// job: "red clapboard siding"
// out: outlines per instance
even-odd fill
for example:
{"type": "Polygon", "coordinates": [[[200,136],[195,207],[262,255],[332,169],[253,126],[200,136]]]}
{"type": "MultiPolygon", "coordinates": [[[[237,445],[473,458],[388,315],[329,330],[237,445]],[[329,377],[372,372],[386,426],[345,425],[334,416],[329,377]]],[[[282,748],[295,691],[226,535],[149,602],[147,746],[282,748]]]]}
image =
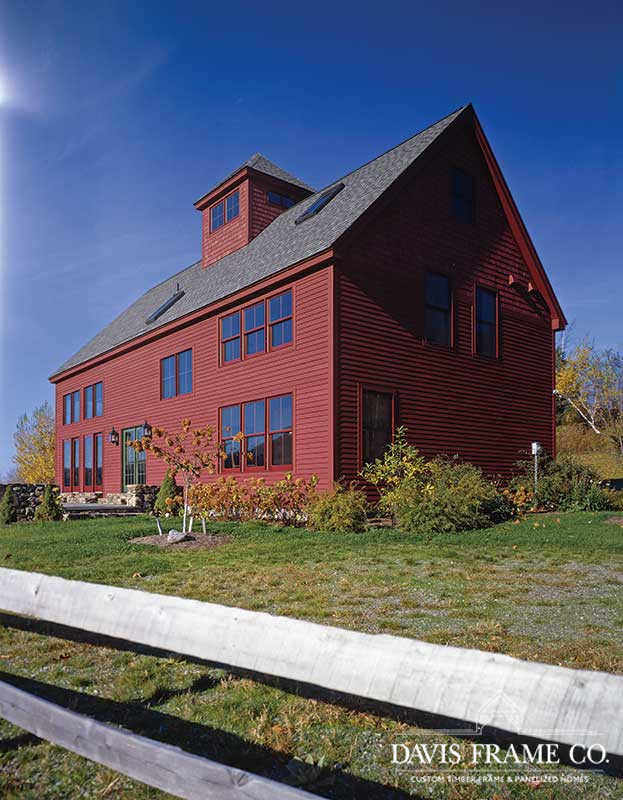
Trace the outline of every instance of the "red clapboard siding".
{"type": "MultiPolygon", "coordinates": [[[[57,449],[56,458],[56,478],[59,485],[62,478],[62,441],[66,439],[99,432],[104,433],[104,492],[119,492],[121,484],[121,448],[106,442],[107,436],[113,425],[117,431],[147,422],[177,431],[182,419],[187,416],[196,425],[210,424],[217,428],[218,410],[220,406],[291,392],[294,396],[294,470],[298,476],[318,475],[322,486],[328,486],[333,477],[329,445],[331,391],[330,356],[332,328],[329,312],[329,294],[331,290],[331,268],[325,268],[284,285],[292,286],[294,294],[294,345],[240,362],[219,367],[217,314],[211,316],[59,381],[56,386],[57,449]],[[188,348],[193,350],[193,394],[160,400],[160,359],[188,348]],[[104,416],[68,425],[62,425],[63,395],[102,380],[104,387],[104,416]]],[[[158,484],[163,480],[165,464],[147,455],[147,483],[158,484]]],[[[283,477],[283,471],[262,473],[269,481],[283,477]]]]}
{"type": "Polygon", "coordinates": [[[535,439],[554,451],[554,423],[552,410],[553,340],[549,314],[508,284],[509,273],[527,287],[530,276],[510,230],[473,132],[462,129],[449,138],[448,145],[395,197],[357,239],[350,244],[337,273],[338,345],[336,356],[338,373],[337,474],[352,480],[360,468],[359,388],[364,384],[397,392],[397,423],[409,427],[409,439],[427,455],[438,453],[457,454],[494,474],[508,475],[516,461],[535,439]],[[426,270],[448,273],[454,288],[454,348],[450,350],[423,342],[423,279],[426,270]],[[491,360],[472,354],[472,312],[475,282],[499,291],[500,315],[500,359],[491,360]],[[462,168],[476,178],[475,223],[461,223],[452,216],[452,167],[462,168]]]}

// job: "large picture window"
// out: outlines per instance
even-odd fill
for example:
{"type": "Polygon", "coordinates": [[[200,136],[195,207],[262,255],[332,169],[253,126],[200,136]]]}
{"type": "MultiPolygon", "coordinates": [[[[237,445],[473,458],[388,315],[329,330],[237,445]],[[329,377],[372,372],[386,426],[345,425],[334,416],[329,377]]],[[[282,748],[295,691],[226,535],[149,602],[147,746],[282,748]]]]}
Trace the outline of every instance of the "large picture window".
{"type": "Polygon", "coordinates": [[[391,443],[393,435],[394,413],[394,397],[392,393],[377,391],[365,388],[362,393],[362,464],[371,463],[382,457],[387,446],[391,443]]]}
{"type": "Polygon", "coordinates": [[[161,398],[166,399],[180,395],[192,393],[192,348],[179,353],[172,355],[161,360],[161,398]]]}
{"type": "Polygon", "coordinates": [[[225,364],[237,361],[288,345],[293,341],[293,314],[292,289],[278,294],[220,318],[220,335],[221,363],[225,364]]]}
{"type": "Polygon", "coordinates": [[[435,273],[426,272],[425,301],[425,336],[427,341],[449,347],[451,343],[451,310],[452,304],[450,282],[447,276],[435,273]]]}
{"type": "Polygon", "coordinates": [[[475,332],[475,342],[477,354],[493,358],[497,357],[497,292],[480,287],[476,287],[475,332]]]}
{"type": "Polygon", "coordinates": [[[224,452],[223,470],[250,470],[291,467],[293,460],[293,424],[292,395],[288,394],[224,407],[221,410],[221,441],[224,452]]]}

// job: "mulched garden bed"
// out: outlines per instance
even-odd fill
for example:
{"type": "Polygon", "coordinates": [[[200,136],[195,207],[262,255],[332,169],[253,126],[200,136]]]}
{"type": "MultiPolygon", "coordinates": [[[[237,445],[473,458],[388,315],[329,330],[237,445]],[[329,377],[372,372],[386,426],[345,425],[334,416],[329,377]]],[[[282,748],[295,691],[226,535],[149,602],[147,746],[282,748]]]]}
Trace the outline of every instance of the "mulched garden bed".
{"type": "Polygon", "coordinates": [[[200,533],[196,533],[188,534],[189,538],[181,542],[173,543],[168,543],[166,532],[161,536],[157,534],[130,539],[130,543],[140,544],[155,545],[162,548],[173,549],[189,549],[193,550],[200,549],[211,549],[226,544],[232,540],[232,537],[221,535],[212,535],[200,533]]]}

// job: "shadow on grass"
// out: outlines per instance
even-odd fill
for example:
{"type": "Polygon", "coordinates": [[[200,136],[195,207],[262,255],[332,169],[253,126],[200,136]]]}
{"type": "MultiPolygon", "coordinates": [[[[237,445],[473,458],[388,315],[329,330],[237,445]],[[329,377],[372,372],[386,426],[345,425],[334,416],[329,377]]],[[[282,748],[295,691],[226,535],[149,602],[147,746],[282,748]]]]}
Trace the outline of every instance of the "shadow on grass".
{"type": "MultiPolygon", "coordinates": [[[[306,698],[334,704],[352,710],[390,718],[411,726],[428,729],[433,733],[465,737],[473,741],[497,744],[503,747],[510,745],[526,745],[533,748],[544,740],[523,736],[507,731],[485,726],[480,734],[474,734],[475,721],[465,721],[347,694],[311,684],[303,683],[198,658],[58,624],[0,612],[0,625],[77,642],[158,657],[172,657],[210,668],[221,669],[236,677],[249,679],[306,698]]],[[[560,744],[558,750],[560,763],[578,770],[602,773],[623,778],[623,757],[610,755],[608,763],[599,768],[589,767],[583,770],[570,758],[570,746],[560,744]]],[[[372,800],[396,800],[416,796],[371,782],[363,781],[376,789],[376,794],[327,794],[331,798],[354,797],[368,797],[372,800]]],[[[154,697],[143,702],[149,705],[158,705],[179,694],[186,693],[188,689],[167,691],[161,689],[154,697]]],[[[360,780],[340,771],[326,770],[327,775],[338,775],[360,784],[360,780]]],[[[190,690],[199,691],[211,688],[212,679],[208,675],[196,683],[206,682],[202,689],[198,687],[190,690]]],[[[267,750],[272,759],[283,759],[279,755],[267,750]]],[[[216,735],[233,736],[217,730],[216,735]]],[[[252,769],[245,760],[245,768],[252,769]]],[[[245,747],[256,747],[244,742],[245,747]]],[[[241,767],[229,761],[222,762],[241,767]]],[[[264,771],[259,774],[270,775],[264,771]]]]}
{"type": "MultiPolygon", "coordinates": [[[[309,782],[295,783],[287,766],[293,755],[276,752],[266,747],[251,743],[232,733],[190,721],[144,706],[161,701],[180,693],[197,692],[206,690],[206,681],[202,677],[188,689],[172,692],[157,693],[145,702],[119,702],[44,683],[36,680],[0,671],[0,680],[39,697],[104,723],[119,725],[132,732],[167,744],[178,746],[187,752],[284,783],[298,786],[321,797],[345,800],[352,798],[364,798],[371,800],[413,800],[416,796],[398,789],[354,776],[338,768],[313,768],[314,777],[309,782]]],[[[13,749],[17,746],[40,743],[40,739],[30,733],[0,741],[0,751],[13,749]]]]}

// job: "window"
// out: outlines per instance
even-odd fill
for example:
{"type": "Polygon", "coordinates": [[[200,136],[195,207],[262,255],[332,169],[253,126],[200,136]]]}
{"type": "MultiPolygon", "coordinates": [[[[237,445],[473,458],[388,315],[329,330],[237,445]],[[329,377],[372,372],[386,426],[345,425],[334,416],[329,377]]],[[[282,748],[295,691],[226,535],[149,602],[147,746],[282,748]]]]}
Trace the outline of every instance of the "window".
{"type": "Polygon", "coordinates": [[[295,224],[299,224],[318,213],[345,187],[345,183],[340,183],[320,196],[295,220],[295,224]]]}
{"type": "Polygon", "coordinates": [[[80,422],[80,390],[72,392],[72,422],[80,422]]]}
{"type": "Polygon", "coordinates": [[[476,353],[485,356],[495,358],[497,354],[497,296],[496,292],[476,286],[476,305],[475,322],[476,328],[475,335],[476,353]]]}
{"type": "Polygon", "coordinates": [[[99,433],[94,435],[95,449],[95,457],[94,461],[95,469],[94,468],[95,476],[95,486],[101,486],[103,482],[103,434],[99,433]]]}
{"type": "Polygon", "coordinates": [[[89,435],[84,437],[84,486],[89,487],[93,485],[93,436],[89,435]]]}
{"type": "Polygon", "coordinates": [[[265,305],[263,301],[244,310],[245,351],[246,356],[250,356],[265,351],[265,305]]]}
{"type": "Polygon", "coordinates": [[[270,298],[269,303],[270,339],[270,344],[272,348],[279,347],[292,342],[292,292],[290,290],[275,297],[270,298]]]}
{"type": "Polygon", "coordinates": [[[239,360],[290,344],[293,339],[293,312],[292,289],[261,301],[221,318],[220,322],[221,360],[223,364],[239,360]]]}
{"type": "Polygon", "coordinates": [[[224,206],[223,202],[221,202],[211,208],[211,231],[214,231],[221,227],[224,223],[224,206]]]}
{"type": "Polygon", "coordinates": [[[453,182],[452,186],[453,202],[453,209],[455,217],[461,221],[469,223],[473,221],[474,180],[472,176],[460,169],[455,168],[453,172],[453,182]]]}
{"type": "Polygon", "coordinates": [[[63,441],[63,483],[65,487],[71,487],[71,441],[68,439],[63,441]]]}
{"type": "Polygon", "coordinates": [[[233,194],[229,195],[225,200],[219,202],[210,209],[211,232],[213,232],[239,215],[239,193],[237,189],[233,194]]]}
{"type": "Polygon", "coordinates": [[[240,441],[236,438],[241,431],[240,418],[240,405],[234,405],[232,406],[224,407],[221,412],[221,436],[222,444],[225,455],[223,462],[223,469],[240,469],[240,455],[241,445],[240,441]]]}
{"type": "Polygon", "coordinates": [[[166,399],[174,397],[178,395],[187,394],[192,392],[192,350],[188,349],[177,354],[165,358],[161,360],[161,399],[166,399]]]}
{"type": "Polygon", "coordinates": [[[226,363],[240,359],[241,355],[240,336],[240,312],[237,312],[221,319],[222,361],[226,363]]]}
{"type": "Polygon", "coordinates": [[[146,324],[150,324],[155,321],[161,316],[179,300],[184,296],[185,292],[179,289],[179,285],[178,283],[176,292],[157,308],[146,320],[146,324]]]}
{"type": "Polygon", "coordinates": [[[428,341],[449,347],[451,343],[451,291],[448,277],[440,274],[426,272],[425,304],[425,336],[428,341]]]}
{"type": "Polygon", "coordinates": [[[239,192],[237,191],[233,193],[233,194],[226,198],[226,221],[228,222],[233,219],[239,215],[239,192]]]}
{"type": "Polygon", "coordinates": [[[223,469],[261,469],[291,466],[293,462],[292,395],[281,396],[251,401],[238,405],[228,406],[221,409],[221,440],[224,452],[223,469]],[[237,435],[242,429],[242,443],[237,435]]]}
{"type": "Polygon", "coordinates": [[[362,395],[362,463],[372,463],[376,458],[381,458],[387,446],[392,441],[393,431],[393,394],[364,389],[362,395]]]}
{"type": "Polygon", "coordinates": [[[63,423],[68,424],[80,421],[80,391],[78,390],[63,396],[63,423]]]}
{"type": "Polygon", "coordinates": [[[71,394],[66,394],[63,399],[63,424],[70,424],[72,420],[72,398],[71,394]]]}
{"type": "Polygon", "coordinates": [[[268,201],[272,204],[280,206],[287,209],[291,207],[296,203],[293,199],[289,197],[273,191],[267,191],[267,197],[268,201]]]}
{"type": "Polygon", "coordinates": [[[271,398],[269,402],[269,419],[270,453],[271,464],[275,466],[292,465],[292,395],[285,395],[278,397],[271,398]]]}
{"type": "Polygon", "coordinates": [[[244,403],[244,441],[245,463],[248,467],[263,468],[265,465],[265,402],[263,400],[244,403]]]}
{"type": "Polygon", "coordinates": [[[89,386],[87,386],[84,391],[84,418],[87,419],[97,416],[102,416],[103,412],[103,386],[102,382],[97,382],[99,383],[89,386]]]}
{"type": "Polygon", "coordinates": [[[72,440],[73,459],[72,462],[72,483],[73,487],[79,487],[80,483],[80,439],[76,438],[72,440]]]}

